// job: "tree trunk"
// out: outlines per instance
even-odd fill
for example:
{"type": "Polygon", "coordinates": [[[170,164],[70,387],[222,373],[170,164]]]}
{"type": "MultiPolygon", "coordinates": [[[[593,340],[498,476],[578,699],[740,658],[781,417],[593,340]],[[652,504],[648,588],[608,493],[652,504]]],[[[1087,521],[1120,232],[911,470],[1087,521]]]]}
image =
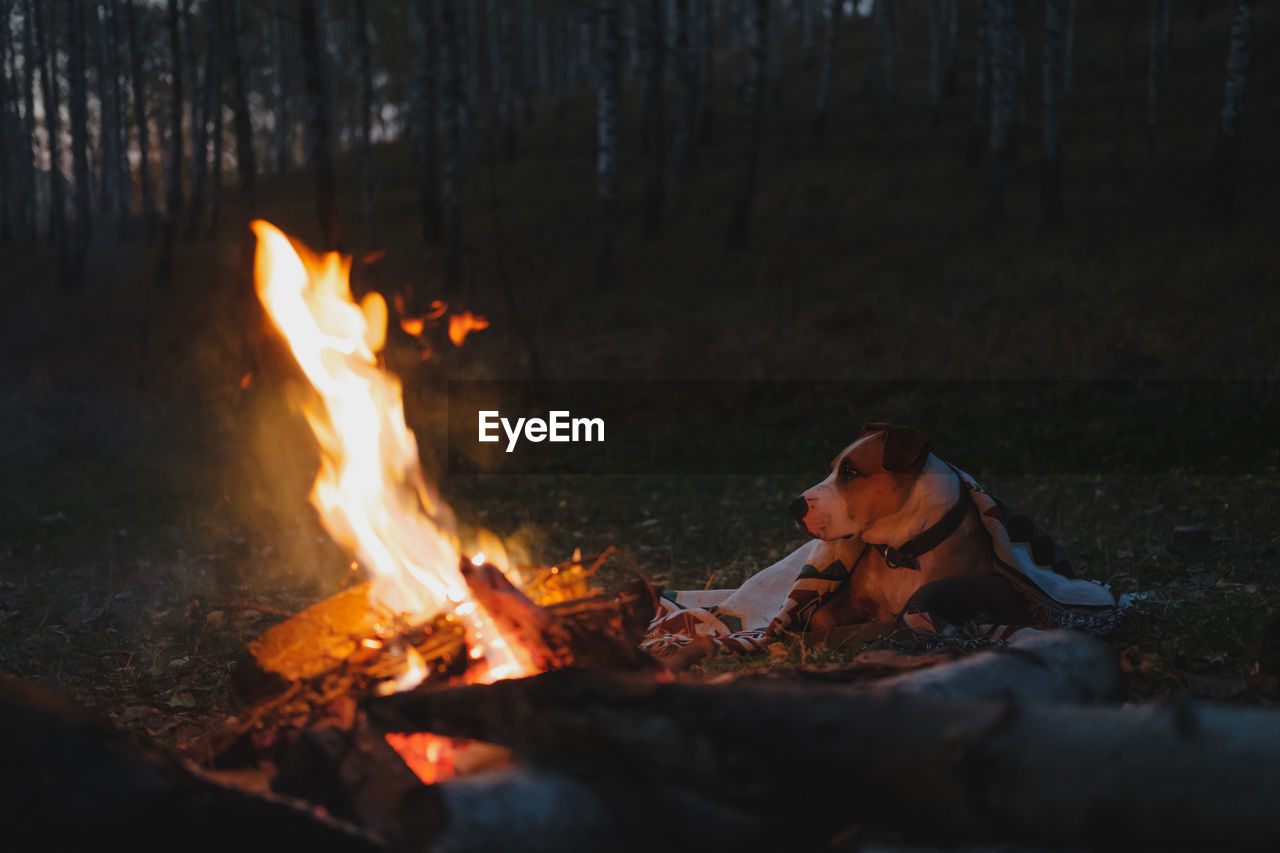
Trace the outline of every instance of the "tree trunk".
{"type": "Polygon", "coordinates": [[[1151,0],[1148,39],[1147,99],[1146,126],[1149,149],[1154,151],[1157,143],[1157,131],[1159,96],[1159,87],[1167,65],[1170,28],[1171,0],[1151,0]]]}
{"type": "Polygon", "coordinates": [[[121,81],[124,75],[122,61],[124,41],[122,31],[120,0],[104,0],[106,8],[109,12],[109,65],[111,69],[112,113],[113,137],[115,148],[113,159],[107,164],[115,173],[113,196],[118,238],[123,241],[128,239],[130,229],[131,207],[131,175],[128,155],[129,139],[125,118],[127,108],[125,91],[121,81]]]}
{"type": "Polygon", "coordinates": [[[675,47],[674,52],[676,95],[677,106],[674,133],[675,165],[677,177],[687,181],[689,177],[693,160],[692,139],[692,126],[695,119],[695,99],[696,90],[695,69],[691,47],[689,0],[674,0],[675,47]]]}
{"type": "Polygon", "coordinates": [[[280,175],[293,169],[293,126],[290,108],[290,96],[293,90],[291,54],[286,52],[285,28],[282,20],[285,14],[282,0],[273,0],[268,15],[268,34],[274,61],[271,90],[273,111],[272,144],[275,171],[280,175]]]}
{"type": "Polygon", "coordinates": [[[139,157],[139,179],[144,226],[148,242],[155,236],[157,217],[151,171],[150,139],[148,115],[148,100],[142,53],[139,39],[136,7],[140,0],[123,0],[127,4],[128,18],[128,37],[131,67],[131,85],[134,113],[137,130],[139,157]]]}
{"type": "Polygon", "coordinates": [[[741,250],[747,248],[749,227],[754,196],[759,142],[760,98],[767,56],[768,33],[767,28],[769,0],[751,0],[749,12],[749,38],[750,64],[745,81],[743,95],[743,163],[727,233],[727,248],[741,250]]]}
{"type": "Polygon", "coordinates": [[[597,183],[600,204],[595,281],[598,290],[612,289],[615,284],[615,249],[618,214],[619,184],[619,168],[618,159],[621,74],[620,41],[617,0],[597,0],[596,9],[598,18],[599,66],[597,77],[597,183]]]}
{"type": "Polygon", "coordinates": [[[1015,0],[989,0],[988,38],[991,64],[991,102],[988,145],[989,155],[988,197],[990,218],[994,221],[1003,220],[1005,213],[1005,199],[1012,169],[1013,128],[1016,116],[1017,82],[1017,48],[1015,0]]]}
{"type": "Polygon", "coordinates": [[[702,22],[699,35],[701,42],[698,53],[700,65],[698,101],[701,113],[699,120],[699,141],[703,148],[711,144],[713,130],[715,107],[714,76],[715,56],[714,50],[715,24],[715,11],[718,6],[712,3],[696,3],[702,22]]]}
{"type": "Polygon", "coordinates": [[[371,132],[374,106],[373,74],[369,39],[366,0],[355,0],[357,54],[359,59],[361,94],[361,113],[360,117],[361,137],[360,163],[361,167],[361,196],[364,248],[371,251],[376,243],[374,216],[374,176],[371,132]]]}
{"type": "Polygon", "coordinates": [[[223,23],[230,28],[224,32],[224,46],[227,51],[227,65],[230,76],[236,150],[238,184],[241,196],[250,211],[254,209],[253,190],[257,170],[252,134],[252,126],[244,65],[243,32],[244,28],[242,0],[227,0],[223,23]]]}
{"type": "Polygon", "coordinates": [[[1245,88],[1251,64],[1253,17],[1252,3],[1247,0],[1232,0],[1230,38],[1226,66],[1226,78],[1220,128],[1215,154],[1214,180],[1210,201],[1211,214],[1221,224],[1230,224],[1234,214],[1237,177],[1237,166],[1241,144],[1239,127],[1245,88]]]}
{"type": "Polygon", "coordinates": [[[968,162],[976,165],[981,162],[986,148],[987,130],[991,107],[990,97],[991,65],[991,35],[990,24],[992,0],[977,0],[975,20],[976,24],[975,41],[974,97],[970,137],[967,155],[968,162]]]}
{"type": "Polygon", "coordinates": [[[154,282],[156,286],[170,287],[173,279],[173,252],[183,195],[182,191],[183,107],[183,60],[180,33],[180,17],[177,0],[167,0],[167,26],[170,50],[171,80],[170,127],[166,163],[166,192],[165,211],[161,226],[161,247],[154,282]]]}
{"type": "Polygon", "coordinates": [[[317,212],[324,248],[329,251],[337,251],[340,241],[340,232],[335,197],[335,185],[331,154],[330,110],[327,99],[320,30],[317,15],[316,0],[299,0],[298,9],[299,32],[308,108],[307,159],[315,180],[317,212]]]}
{"type": "Polygon", "coordinates": [[[191,0],[185,0],[183,7],[183,18],[186,35],[185,51],[187,75],[190,85],[190,124],[192,141],[189,165],[189,182],[191,195],[185,232],[186,239],[190,240],[196,238],[204,208],[204,193],[208,170],[208,133],[210,69],[215,42],[213,37],[206,37],[206,53],[207,61],[203,82],[199,74],[199,56],[196,33],[196,23],[191,0]]]}
{"type": "MultiPolygon", "coordinates": [[[[19,123],[16,93],[17,89],[16,76],[11,81],[9,68],[16,68],[16,62],[10,61],[14,46],[11,29],[6,25],[0,43],[0,245],[7,245],[12,242],[14,235],[13,220],[16,216],[16,163],[21,145],[16,132],[19,123]]],[[[0,16],[8,23],[12,18],[12,12],[6,0],[0,3],[0,16]]]]}
{"type": "MultiPolygon", "coordinates": [[[[439,241],[440,235],[440,206],[437,153],[436,79],[438,64],[435,0],[410,0],[409,10],[410,62],[410,132],[423,226],[423,240],[430,245],[439,241]]],[[[417,305],[411,309],[417,312],[423,306],[417,305]]]]}
{"type": "Polygon", "coordinates": [[[1042,74],[1042,177],[1041,186],[1042,222],[1047,228],[1060,224],[1063,211],[1062,197],[1061,126],[1063,16],[1065,0],[1044,0],[1044,16],[1042,74]]]}
{"type": "Polygon", "coordinates": [[[810,130],[811,142],[815,147],[820,145],[826,129],[830,99],[837,31],[839,27],[842,3],[837,0],[823,0],[825,24],[822,61],[820,66],[816,102],[810,130]]]}
{"type": "Polygon", "coordinates": [[[98,79],[100,171],[100,193],[97,206],[99,215],[114,213],[118,207],[120,146],[119,115],[116,97],[118,72],[116,66],[117,50],[111,39],[112,27],[110,4],[104,0],[98,0],[94,13],[98,43],[98,79]]]}
{"type": "Polygon", "coordinates": [[[67,231],[65,213],[65,178],[62,165],[59,76],[58,72],[59,36],[58,17],[48,5],[32,6],[37,31],[38,48],[41,59],[39,67],[50,162],[50,189],[49,232],[58,258],[59,284],[66,286],[67,231]]]}
{"type": "Polygon", "coordinates": [[[443,77],[440,130],[443,167],[442,184],[442,217],[444,244],[443,285],[447,294],[455,294],[461,289],[463,281],[461,202],[461,123],[463,104],[463,79],[461,73],[461,44],[458,30],[459,0],[440,0],[440,66],[443,77]]]}
{"type": "Polygon", "coordinates": [[[24,150],[26,154],[24,158],[24,195],[21,216],[25,237],[34,244],[38,234],[37,213],[37,169],[34,156],[36,133],[35,106],[35,94],[37,83],[37,69],[44,61],[37,53],[35,45],[35,15],[33,6],[34,0],[25,0],[23,12],[23,45],[24,67],[23,90],[24,118],[23,128],[24,150]]]}
{"type": "Polygon", "coordinates": [[[63,0],[62,4],[66,14],[66,30],[69,36],[68,53],[68,76],[70,87],[69,114],[71,126],[74,186],[73,221],[74,225],[70,250],[69,274],[63,283],[77,287],[84,284],[88,248],[91,237],[91,189],[92,175],[89,164],[88,101],[86,63],[86,38],[83,0],[63,0]]]}
{"type": "Polygon", "coordinates": [[[212,121],[211,132],[212,140],[209,211],[207,223],[207,232],[210,239],[216,237],[220,223],[223,177],[224,113],[224,89],[223,80],[225,28],[224,19],[227,13],[224,1],[219,0],[211,5],[209,80],[206,87],[208,108],[212,121]]]}
{"type": "Polygon", "coordinates": [[[1072,85],[1074,68],[1075,28],[1077,4],[1077,0],[1067,0],[1063,53],[1063,91],[1069,90],[1072,85]]]}
{"type": "Polygon", "coordinates": [[[812,67],[815,57],[814,21],[816,0],[800,0],[799,9],[801,20],[801,35],[803,62],[803,67],[807,69],[812,67]]]}
{"type": "Polygon", "coordinates": [[[648,20],[646,26],[646,86],[644,101],[645,148],[647,155],[643,219],[643,233],[645,237],[655,237],[662,234],[664,227],[665,189],[665,50],[665,17],[662,0],[647,0],[648,20]]]}
{"type": "Polygon", "coordinates": [[[514,98],[514,70],[517,59],[515,48],[514,28],[512,18],[512,0],[500,0],[500,17],[499,21],[504,57],[501,67],[500,83],[501,117],[504,153],[508,161],[516,161],[518,154],[517,119],[514,98]]]}
{"type": "Polygon", "coordinates": [[[956,95],[958,88],[959,45],[959,0],[945,0],[945,10],[946,14],[945,27],[946,38],[945,61],[945,68],[943,74],[943,97],[948,100],[956,95]]]}

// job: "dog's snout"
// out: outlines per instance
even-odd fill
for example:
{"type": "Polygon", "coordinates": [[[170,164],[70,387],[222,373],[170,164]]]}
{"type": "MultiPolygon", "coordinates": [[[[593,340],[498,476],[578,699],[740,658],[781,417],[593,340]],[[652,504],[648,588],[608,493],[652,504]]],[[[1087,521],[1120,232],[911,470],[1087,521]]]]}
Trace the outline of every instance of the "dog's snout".
{"type": "Polygon", "coordinates": [[[805,496],[802,494],[793,499],[789,504],[789,508],[794,518],[798,521],[803,520],[808,511],[809,505],[805,496]]]}

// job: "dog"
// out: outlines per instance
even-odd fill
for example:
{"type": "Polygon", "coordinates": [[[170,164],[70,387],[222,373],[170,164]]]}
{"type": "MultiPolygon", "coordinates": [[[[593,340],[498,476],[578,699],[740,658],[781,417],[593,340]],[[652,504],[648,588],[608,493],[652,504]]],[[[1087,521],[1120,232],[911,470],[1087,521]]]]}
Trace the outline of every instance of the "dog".
{"type": "Polygon", "coordinates": [[[999,572],[989,535],[960,473],[932,453],[932,444],[920,430],[871,422],[831,463],[830,475],[792,500],[789,508],[800,531],[817,541],[802,548],[804,564],[820,567],[838,562],[852,571],[847,586],[815,610],[807,626],[814,631],[845,624],[899,620],[910,613],[925,613],[934,623],[962,624],[971,620],[1024,625],[1031,619],[1024,596],[999,572]]]}
{"type": "Polygon", "coordinates": [[[877,422],[865,425],[858,437],[835,457],[828,476],[792,500],[789,509],[798,527],[810,540],[782,559],[749,578],[737,589],[665,592],[643,647],[661,653],[704,636],[720,647],[745,652],[764,647],[786,634],[817,632],[860,623],[897,623],[925,633],[945,634],[951,629],[999,630],[1005,637],[1020,627],[1069,627],[1097,634],[1111,630],[1128,604],[1127,596],[1116,597],[1106,585],[1074,577],[1065,550],[1031,520],[986,491],[973,478],[932,454],[932,445],[919,430],[877,422]]]}

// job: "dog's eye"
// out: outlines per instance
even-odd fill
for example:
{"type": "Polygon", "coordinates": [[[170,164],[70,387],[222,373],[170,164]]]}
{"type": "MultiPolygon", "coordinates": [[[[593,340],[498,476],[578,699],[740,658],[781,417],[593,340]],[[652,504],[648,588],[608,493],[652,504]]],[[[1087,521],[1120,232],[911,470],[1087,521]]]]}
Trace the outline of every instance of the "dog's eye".
{"type": "Polygon", "coordinates": [[[837,476],[839,481],[848,481],[858,476],[859,472],[853,465],[846,461],[841,463],[837,476]]]}

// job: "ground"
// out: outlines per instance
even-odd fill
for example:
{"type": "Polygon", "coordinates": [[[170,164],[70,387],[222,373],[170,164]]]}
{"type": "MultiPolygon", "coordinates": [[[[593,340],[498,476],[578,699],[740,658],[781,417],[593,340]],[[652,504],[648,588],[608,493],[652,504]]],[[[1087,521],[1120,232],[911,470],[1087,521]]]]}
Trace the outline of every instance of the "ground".
{"type": "MultiPolygon", "coordinates": [[[[909,47],[902,85],[887,115],[859,97],[870,43],[866,22],[851,23],[827,139],[812,150],[806,129],[815,76],[788,53],[780,86],[767,88],[760,179],[749,252],[721,249],[740,149],[729,62],[719,64],[714,134],[688,181],[669,175],[666,236],[647,242],[638,233],[642,170],[637,93],[627,97],[622,223],[615,288],[593,288],[592,97],[538,103],[512,163],[497,155],[482,128],[467,168],[465,305],[494,321],[456,352],[437,335],[435,360],[420,362],[421,344],[396,335],[387,361],[406,381],[409,416],[429,460],[442,457],[439,389],[446,378],[531,378],[576,379],[756,379],[866,382],[891,391],[799,420],[788,445],[760,449],[771,464],[718,474],[450,474],[427,462],[460,518],[521,542],[532,561],[550,562],[616,545],[657,583],[675,588],[735,585],[800,543],[784,509],[790,497],[825,474],[825,463],[867,420],[902,420],[930,431],[943,454],[1060,538],[1084,575],[1145,596],[1110,639],[1130,676],[1130,700],[1182,693],[1256,704],[1280,701],[1280,462],[1274,448],[1277,301],[1280,98],[1262,83],[1275,79],[1280,56],[1260,51],[1247,101],[1238,214],[1232,227],[1210,227],[1204,214],[1226,43],[1223,8],[1199,22],[1179,17],[1158,144],[1150,151],[1142,128],[1144,36],[1134,29],[1123,44],[1105,14],[1082,22],[1076,80],[1065,106],[1067,224],[1048,233],[1038,226],[1036,104],[1029,94],[1008,222],[985,221],[982,170],[965,163],[970,105],[967,73],[935,126],[925,104],[921,52],[909,47]],[[1098,379],[1164,381],[1160,409],[1142,409],[1149,396],[1090,411],[1060,460],[1027,468],[1017,463],[1064,434],[1020,406],[973,412],[964,401],[1002,379],[1054,398],[1065,379],[1087,398],[1098,379]],[[1204,525],[1208,538],[1175,541],[1175,526],[1204,525]]],[[[59,293],[48,247],[6,248],[0,458],[8,485],[0,497],[0,669],[60,690],[164,741],[181,740],[226,714],[229,662],[260,630],[348,582],[350,558],[330,542],[305,500],[318,463],[305,425],[288,404],[295,377],[249,299],[247,213],[231,206],[218,239],[181,244],[172,288],[150,287],[155,246],[113,243],[102,227],[84,292],[59,293]]],[[[356,289],[437,291],[438,252],[422,248],[407,151],[394,145],[378,148],[378,262],[356,264],[356,289]]],[[[307,241],[316,237],[306,174],[261,178],[257,213],[307,241]]],[[[340,160],[347,234],[357,235],[354,161],[340,160]]],[[[1259,10],[1259,32],[1276,24],[1274,11],[1259,10]]],[[[924,22],[912,22],[907,44],[920,45],[924,22]]],[[[725,413],[724,433],[751,428],[725,413]]]]}

